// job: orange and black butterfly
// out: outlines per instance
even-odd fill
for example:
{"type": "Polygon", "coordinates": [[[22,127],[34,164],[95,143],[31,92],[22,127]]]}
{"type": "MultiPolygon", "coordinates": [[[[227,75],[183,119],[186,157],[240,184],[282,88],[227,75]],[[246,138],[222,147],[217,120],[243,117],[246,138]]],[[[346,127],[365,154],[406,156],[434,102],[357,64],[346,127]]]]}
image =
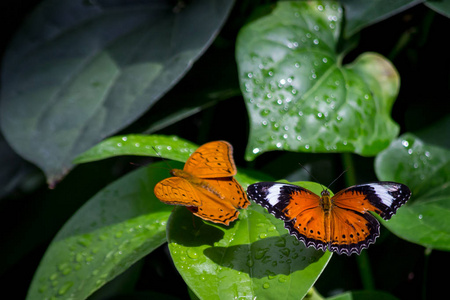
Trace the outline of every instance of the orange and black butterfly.
{"type": "Polygon", "coordinates": [[[237,172],[233,157],[233,148],[228,142],[222,141],[213,141],[205,144],[201,146],[189,157],[184,166],[183,170],[173,169],[170,172],[173,177],[167,178],[161,181],[155,186],[154,191],[157,198],[161,201],[168,204],[184,205],[192,212],[196,215],[206,220],[227,225],[232,221],[238,218],[239,213],[238,208],[246,208],[250,203],[245,192],[241,186],[233,177],[237,172]]]}
{"type": "Polygon", "coordinates": [[[272,214],[285,222],[285,226],[289,232],[300,240],[308,247],[312,246],[316,249],[324,251],[328,250],[340,254],[350,255],[354,253],[358,254],[374,242],[379,235],[380,225],[377,219],[368,212],[372,211],[380,215],[383,219],[388,220],[396,213],[397,209],[405,203],[411,196],[411,191],[406,185],[393,182],[376,182],[352,186],[345,189],[330,197],[330,193],[326,190],[321,191],[321,197],[304,188],[295,185],[272,182],[261,182],[250,185],[247,189],[248,196],[257,203],[263,206],[272,214]]]}

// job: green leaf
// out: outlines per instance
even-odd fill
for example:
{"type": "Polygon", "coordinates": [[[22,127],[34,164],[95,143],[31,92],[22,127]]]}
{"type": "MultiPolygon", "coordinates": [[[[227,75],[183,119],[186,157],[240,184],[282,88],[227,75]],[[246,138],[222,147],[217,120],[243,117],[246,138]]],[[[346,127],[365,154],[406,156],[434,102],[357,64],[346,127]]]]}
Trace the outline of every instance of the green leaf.
{"type": "Polygon", "coordinates": [[[199,146],[176,136],[152,135],[135,135],[127,135],[111,137],[103,141],[75,158],[74,163],[76,164],[89,162],[108,158],[116,156],[125,155],[154,156],[158,156],[182,162],[185,162],[188,158],[199,146]]]}
{"type": "Polygon", "coordinates": [[[181,78],[210,44],[225,20],[233,4],[232,0],[207,0],[193,1],[176,6],[177,1],[125,1],[103,2],[46,0],[39,5],[26,21],[10,44],[3,61],[2,80],[1,126],[7,140],[17,153],[43,169],[51,186],[70,169],[73,158],[101,140],[133,122],[147,110],[181,78]]]}
{"type": "MultiPolygon", "coordinates": [[[[346,24],[345,25],[345,32],[346,36],[350,36],[370,25],[381,21],[401,12],[409,8],[425,1],[426,0],[408,0],[386,1],[372,1],[369,3],[357,0],[340,0],[345,9],[346,24]]],[[[388,32],[384,34],[389,34],[388,32]]]]}
{"type": "MultiPolygon", "coordinates": [[[[195,217],[184,207],[176,207],[168,222],[168,234],[169,248],[176,267],[185,281],[193,292],[201,299],[235,299],[239,298],[284,299],[301,299],[310,289],[319,276],[331,257],[331,252],[316,251],[312,248],[307,248],[294,237],[289,235],[282,221],[277,219],[266,211],[263,207],[253,203],[248,209],[242,210],[237,221],[233,222],[229,227],[208,222],[195,217]]],[[[243,186],[260,181],[247,175],[245,171],[240,170],[236,178],[243,186]]],[[[323,187],[314,183],[305,183],[301,185],[316,191],[321,191],[323,187]]]]}
{"type": "Polygon", "coordinates": [[[390,118],[390,112],[399,88],[399,76],[391,63],[380,55],[373,53],[363,53],[352,64],[341,66],[342,57],[336,51],[343,19],[342,8],[335,2],[300,2],[278,2],[275,9],[269,14],[243,27],[238,36],[236,53],[241,87],[250,118],[250,134],[246,157],[249,161],[265,151],[280,150],[311,152],[353,152],[368,156],[376,154],[387,146],[397,135],[400,127],[390,118]]]}
{"type": "Polygon", "coordinates": [[[114,182],[101,191],[80,208],[75,214],[62,228],[51,243],[40,263],[29,290],[27,299],[50,299],[60,297],[68,299],[84,299],[112,279],[127,269],[134,263],[158,247],[166,241],[166,223],[169,217],[172,207],[162,203],[154,196],[153,189],[156,183],[167,176],[167,172],[162,172],[161,163],[139,169],[114,182]]]}
{"type": "Polygon", "coordinates": [[[450,2],[449,0],[445,0],[437,1],[429,0],[424,2],[424,4],[435,11],[443,15],[448,18],[450,18],[450,2]]]}
{"type": "Polygon", "coordinates": [[[384,225],[397,235],[406,240],[431,248],[450,251],[450,219],[448,218],[450,211],[450,151],[424,142],[412,134],[404,134],[392,143],[389,147],[376,157],[375,168],[379,180],[389,180],[401,182],[409,186],[412,192],[412,197],[397,213],[390,221],[383,221],[384,225]]]}

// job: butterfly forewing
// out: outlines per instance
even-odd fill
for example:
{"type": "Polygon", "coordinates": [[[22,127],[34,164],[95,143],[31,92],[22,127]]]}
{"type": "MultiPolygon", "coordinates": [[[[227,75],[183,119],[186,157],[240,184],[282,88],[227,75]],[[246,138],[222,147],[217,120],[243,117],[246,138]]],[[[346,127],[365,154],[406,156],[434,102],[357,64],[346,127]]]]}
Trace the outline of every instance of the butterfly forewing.
{"type": "Polygon", "coordinates": [[[194,174],[200,178],[209,178],[230,177],[236,175],[237,171],[233,157],[233,148],[228,142],[222,141],[213,141],[205,144],[198,148],[187,160],[184,167],[184,171],[194,174]]]}
{"type": "Polygon", "coordinates": [[[251,185],[247,188],[247,192],[250,198],[267,209],[271,213],[276,217],[285,220],[290,220],[294,218],[303,211],[311,208],[318,207],[320,198],[315,194],[306,189],[295,185],[271,182],[261,182],[251,185]]]}
{"type": "Polygon", "coordinates": [[[399,183],[391,182],[376,182],[358,185],[347,188],[334,195],[332,199],[333,204],[339,207],[357,211],[363,213],[367,211],[373,211],[380,215],[383,219],[388,220],[396,213],[397,209],[405,203],[411,197],[411,192],[407,186],[399,183]]]}

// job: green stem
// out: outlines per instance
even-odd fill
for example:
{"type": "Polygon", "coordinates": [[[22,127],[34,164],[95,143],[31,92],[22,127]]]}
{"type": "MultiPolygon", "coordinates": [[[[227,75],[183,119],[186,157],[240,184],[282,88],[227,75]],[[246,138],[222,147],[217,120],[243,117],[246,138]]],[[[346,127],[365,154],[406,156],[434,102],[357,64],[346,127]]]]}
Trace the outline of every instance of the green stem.
{"type": "Polygon", "coordinates": [[[432,249],[430,248],[426,248],[424,252],[425,259],[424,260],[424,266],[422,288],[422,299],[427,299],[427,292],[426,285],[427,287],[428,269],[430,256],[432,252],[432,249]]]}
{"type": "MultiPolygon", "coordinates": [[[[364,289],[369,290],[374,290],[375,288],[374,278],[373,277],[369,258],[366,251],[362,251],[360,255],[356,257],[357,262],[361,278],[362,284],[364,289]]],[[[347,172],[345,174],[346,185],[351,186],[356,184],[356,178],[353,160],[351,153],[342,153],[342,162],[347,172]]]]}

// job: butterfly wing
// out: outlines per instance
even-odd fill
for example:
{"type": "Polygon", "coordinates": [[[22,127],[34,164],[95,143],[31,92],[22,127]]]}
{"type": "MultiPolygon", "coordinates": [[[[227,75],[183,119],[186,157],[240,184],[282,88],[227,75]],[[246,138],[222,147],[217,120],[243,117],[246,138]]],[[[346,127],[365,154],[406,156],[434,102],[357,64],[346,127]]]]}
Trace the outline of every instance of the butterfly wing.
{"type": "Polygon", "coordinates": [[[291,234],[304,242],[307,247],[312,246],[317,249],[326,250],[329,232],[327,227],[323,210],[319,205],[320,197],[307,189],[294,185],[271,182],[261,182],[250,185],[246,190],[250,198],[267,209],[272,214],[276,217],[285,221],[285,226],[291,234]]]}
{"type": "Polygon", "coordinates": [[[406,185],[398,183],[385,181],[387,182],[376,182],[352,186],[339,192],[332,197],[332,203],[337,206],[344,209],[356,211],[363,214],[370,210],[380,215],[383,219],[388,220],[394,215],[399,207],[406,203],[406,201],[411,197],[411,191],[406,185]]]}
{"type": "Polygon", "coordinates": [[[373,211],[380,215],[383,219],[388,220],[396,213],[397,209],[407,201],[411,195],[409,188],[405,185],[393,182],[375,182],[352,186],[341,191],[334,195],[331,200],[333,206],[331,210],[330,227],[332,232],[330,236],[330,250],[341,254],[343,253],[349,255],[353,253],[360,254],[361,250],[367,248],[370,244],[374,243],[379,234],[380,223],[368,211],[373,211]]]}
{"type": "Polygon", "coordinates": [[[204,182],[210,187],[215,190],[220,191],[220,198],[216,193],[212,193],[206,189],[198,189],[201,199],[201,203],[195,211],[191,209],[194,214],[202,218],[213,222],[227,225],[232,221],[238,218],[239,212],[236,208],[246,208],[250,203],[244,191],[239,183],[232,177],[227,178],[209,179],[203,179],[204,182]]]}
{"type": "Polygon", "coordinates": [[[183,170],[192,174],[200,178],[213,178],[228,177],[236,175],[237,171],[233,157],[233,148],[227,141],[213,141],[205,144],[201,146],[190,156],[186,162],[183,170]]]}
{"type": "Polygon", "coordinates": [[[344,209],[335,206],[331,211],[330,218],[330,230],[331,230],[329,246],[329,250],[337,253],[350,255],[353,253],[360,254],[360,252],[374,242],[379,235],[380,229],[380,223],[369,212],[361,213],[356,211],[344,209]]]}
{"type": "Polygon", "coordinates": [[[176,177],[171,177],[163,180],[157,183],[154,189],[155,196],[161,201],[168,204],[174,205],[195,206],[199,206],[201,203],[199,195],[195,187],[186,180],[182,178],[176,177]]]}

